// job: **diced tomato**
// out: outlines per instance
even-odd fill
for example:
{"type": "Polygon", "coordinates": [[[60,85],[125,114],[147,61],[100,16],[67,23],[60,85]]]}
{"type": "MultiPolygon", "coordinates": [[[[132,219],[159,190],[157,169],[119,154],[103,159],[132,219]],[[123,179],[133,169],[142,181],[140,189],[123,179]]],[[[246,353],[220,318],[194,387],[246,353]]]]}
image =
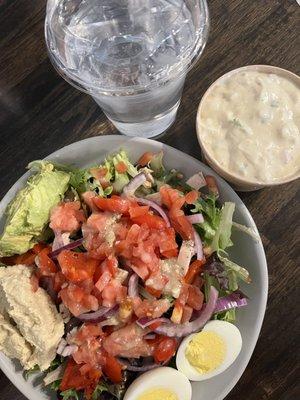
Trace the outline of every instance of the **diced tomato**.
{"type": "Polygon", "coordinates": [[[193,190],[189,192],[185,195],[185,200],[187,204],[194,204],[197,200],[199,196],[199,192],[195,190],[193,190]]]}
{"type": "Polygon", "coordinates": [[[187,305],[186,304],[183,308],[183,313],[181,321],[181,323],[184,323],[189,322],[192,316],[193,312],[193,308],[187,305]]]}
{"type": "Polygon", "coordinates": [[[192,283],[195,278],[200,272],[205,262],[205,259],[201,260],[196,260],[191,263],[187,272],[184,278],[184,282],[188,284],[192,284],[192,283]]]}
{"type": "Polygon", "coordinates": [[[106,376],[113,382],[116,383],[120,383],[122,380],[122,366],[117,360],[114,356],[107,355],[105,364],[103,367],[103,371],[106,376]]]}
{"type": "Polygon", "coordinates": [[[61,271],[59,271],[55,274],[54,279],[54,290],[58,293],[61,289],[63,285],[66,281],[66,277],[64,275],[61,271]]]}
{"type": "Polygon", "coordinates": [[[110,281],[112,277],[111,273],[107,270],[105,270],[99,278],[95,284],[96,287],[101,293],[106,286],[107,286],[110,281]]]}
{"type": "Polygon", "coordinates": [[[187,302],[187,304],[191,307],[196,310],[201,310],[203,303],[204,299],[204,295],[200,290],[198,287],[190,285],[189,288],[187,302]]]}
{"type": "Polygon", "coordinates": [[[39,268],[42,275],[50,275],[57,272],[58,270],[57,266],[56,265],[53,260],[49,257],[50,249],[51,248],[44,248],[38,255],[39,264],[39,268]]]}
{"type": "Polygon", "coordinates": [[[82,194],[81,197],[86,205],[90,208],[91,211],[97,211],[98,209],[95,205],[93,201],[93,199],[97,197],[96,193],[93,191],[87,191],[82,194]]]}
{"type": "Polygon", "coordinates": [[[171,211],[170,209],[169,215],[171,223],[175,230],[184,240],[188,240],[192,239],[193,235],[193,229],[192,225],[186,217],[181,209],[176,207],[177,206],[172,206],[171,211]]]}
{"type": "Polygon", "coordinates": [[[127,293],[127,288],[115,280],[111,280],[109,284],[105,286],[105,287],[102,292],[102,305],[108,307],[112,307],[120,303],[126,299],[127,293]]]}
{"type": "Polygon", "coordinates": [[[99,381],[101,376],[101,372],[99,369],[91,368],[83,375],[81,372],[82,365],[78,364],[71,358],[69,358],[60,386],[60,391],[65,391],[70,389],[81,390],[85,390],[85,395],[87,399],[90,399],[92,394],[94,391],[99,381]]]}
{"type": "Polygon", "coordinates": [[[157,298],[160,298],[162,294],[162,290],[156,289],[146,285],[145,288],[146,291],[151,295],[157,298]]]}
{"type": "Polygon", "coordinates": [[[140,225],[145,224],[151,229],[153,229],[162,230],[166,228],[166,224],[164,220],[160,216],[156,215],[146,214],[144,215],[132,218],[132,221],[136,224],[140,225]]]}
{"type": "Polygon", "coordinates": [[[148,266],[144,262],[137,258],[132,258],[132,262],[130,265],[132,269],[141,279],[145,280],[148,278],[149,274],[148,266]]]}
{"type": "Polygon", "coordinates": [[[93,277],[95,271],[98,264],[98,261],[94,259],[88,257],[86,253],[79,253],[67,250],[63,250],[58,256],[57,258],[60,265],[63,273],[69,281],[76,283],[76,282],[80,282],[93,277]]]}
{"type": "Polygon", "coordinates": [[[114,332],[103,340],[103,347],[110,355],[114,356],[118,356],[131,358],[135,358],[151,356],[153,353],[153,345],[149,344],[144,338],[145,333],[143,329],[139,327],[136,323],[132,323],[114,332]]]}
{"type": "Polygon", "coordinates": [[[26,253],[20,255],[16,255],[8,257],[4,257],[0,258],[0,261],[9,266],[14,265],[22,264],[23,265],[32,265],[34,264],[36,255],[42,250],[46,247],[48,247],[47,245],[42,243],[37,243],[39,244],[34,245],[34,247],[26,252],[26,253]]]}
{"type": "Polygon", "coordinates": [[[154,153],[150,152],[145,152],[139,159],[137,163],[139,165],[143,167],[149,164],[149,163],[152,159],[154,155],[154,153]]]}
{"type": "Polygon", "coordinates": [[[126,199],[122,198],[119,196],[114,195],[110,198],[106,198],[98,197],[93,200],[95,205],[101,210],[110,212],[115,213],[125,214],[128,213],[130,202],[126,199]]]}
{"type": "Polygon", "coordinates": [[[181,288],[181,291],[179,296],[176,300],[174,306],[171,318],[172,322],[179,324],[181,322],[183,314],[184,307],[187,301],[189,292],[188,293],[189,286],[184,284],[181,288]]]}
{"type": "Polygon", "coordinates": [[[83,344],[84,342],[89,340],[92,338],[96,338],[103,335],[102,329],[96,324],[90,323],[84,323],[76,333],[73,339],[73,342],[79,346],[83,344]]]}
{"type": "Polygon", "coordinates": [[[206,175],[205,179],[209,190],[211,193],[218,197],[219,196],[219,192],[218,187],[216,181],[216,180],[213,176],[207,175],[206,175]]]}
{"type": "Polygon", "coordinates": [[[115,167],[115,168],[118,173],[122,173],[121,174],[126,172],[128,168],[126,164],[122,161],[121,161],[117,163],[115,167]]]}
{"type": "Polygon", "coordinates": [[[92,168],[91,167],[90,172],[94,178],[98,180],[103,188],[105,189],[106,188],[110,185],[109,181],[107,179],[107,175],[108,171],[106,167],[101,167],[99,168],[92,168]]]}
{"type": "Polygon", "coordinates": [[[167,337],[162,337],[159,343],[155,348],[153,356],[156,363],[160,363],[164,362],[168,360],[175,354],[177,347],[178,344],[176,339],[167,337]]]}
{"type": "Polygon", "coordinates": [[[181,208],[184,203],[185,199],[183,195],[177,190],[167,185],[163,185],[160,189],[160,193],[163,206],[164,205],[169,209],[171,209],[172,205],[176,202],[178,202],[178,200],[183,201],[182,205],[179,207],[181,208]]]}
{"type": "Polygon", "coordinates": [[[145,215],[149,213],[149,206],[134,206],[129,208],[129,212],[130,218],[134,218],[139,217],[145,215]]]}
{"type": "Polygon", "coordinates": [[[75,201],[73,202],[65,202],[61,203],[52,209],[50,219],[50,228],[54,230],[58,230],[64,232],[73,232],[77,231],[85,220],[85,216],[83,210],[80,209],[81,205],[79,201],[75,201]]]}
{"type": "Polygon", "coordinates": [[[98,309],[99,305],[98,301],[96,297],[87,293],[84,289],[74,284],[69,284],[68,287],[63,288],[59,293],[59,297],[60,296],[65,306],[69,309],[71,313],[75,316],[91,311],[95,311],[98,309]]]}
{"type": "Polygon", "coordinates": [[[170,303],[167,299],[153,300],[148,300],[134,299],[133,301],[133,305],[134,311],[137,317],[140,318],[144,317],[157,318],[161,317],[165,312],[167,312],[170,307],[170,303]]]}

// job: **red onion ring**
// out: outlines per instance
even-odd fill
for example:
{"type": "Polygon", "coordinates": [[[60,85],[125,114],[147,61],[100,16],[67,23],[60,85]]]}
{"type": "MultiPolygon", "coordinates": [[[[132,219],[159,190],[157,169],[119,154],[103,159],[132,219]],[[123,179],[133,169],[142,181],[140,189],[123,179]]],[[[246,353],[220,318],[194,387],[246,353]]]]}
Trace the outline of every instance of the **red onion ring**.
{"type": "Polygon", "coordinates": [[[203,215],[200,213],[197,214],[189,215],[188,214],[187,218],[191,224],[203,223],[204,221],[203,215]]]}
{"type": "Polygon", "coordinates": [[[123,189],[123,194],[128,197],[129,197],[133,196],[135,192],[139,187],[145,183],[147,179],[144,173],[140,173],[134,177],[123,189]]]}
{"type": "Polygon", "coordinates": [[[106,319],[114,315],[115,315],[118,310],[118,306],[113,307],[115,308],[101,307],[96,311],[82,314],[77,317],[80,321],[98,323],[96,322],[101,322],[106,319]]]}
{"type": "Polygon", "coordinates": [[[170,221],[166,213],[163,209],[163,208],[153,201],[143,198],[136,198],[137,202],[141,204],[147,205],[153,209],[163,218],[166,223],[167,227],[170,227],[171,225],[170,221]]]}
{"type": "Polygon", "coordinates": [[[210,291],[209,300],[205,307],[200,314],[198,318],[193,321],[182,324],[167,324],[160,326],[154,330],[156,333],[164,335],[171,337],[183,337],[195,332],[198,332],[207,322],[211,317],[215,310],[218,297],[218,291],[211,285],[210,291]]]}
{"type": "Polygon", "coordinates": [[[197,231],[193,228],[194,236],[195,250],[197,255],[197,259],[200,260],[202,260],[204,258],[203,247],[201,239],[197,231]]]}
{"type": "Polygon", "coordinates": [[[55,250],[50,253],[49,252],[49,257],[53,259],[58,257],[57,256],[61,253],[60,252],[64,250],[70,250],[79,247],[83,242],[83,238],[76,240],[66,245],[55,250]]]}
{"type": "Polygon", "coordinates": [[[136,321],[136,324],[140,326],[140,327],[144,329],[149,326],[153,324],[154,323],[159,322],[167,324],[170,323],[170,320],[166,318],[157,318],[153,319],[145,317],[141,318],[136,321]]]}
{"type": "Polygon", "coordinates": [[[129,279],[128,286],[128,296],[131,297],[137,297],[139,296],[138,285],[139,276],[138,275],[134,273],[134,275],[133,273],[129,279]]]}

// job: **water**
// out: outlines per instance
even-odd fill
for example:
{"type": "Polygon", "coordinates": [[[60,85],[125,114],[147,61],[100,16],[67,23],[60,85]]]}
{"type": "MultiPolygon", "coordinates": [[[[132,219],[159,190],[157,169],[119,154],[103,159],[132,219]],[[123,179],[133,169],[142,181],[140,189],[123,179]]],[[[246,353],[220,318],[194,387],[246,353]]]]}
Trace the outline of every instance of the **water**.
{"type": "Polygon", "coordinates": [[[48,29],[49,48],[63,75],[74,84],[92,95],[108,117],[123,134],[148,137],[161,133],[174,121],[179,104],[187,67],[200,34],[195,28],[192,15],[185,2],[180,0],[64,0],[58,2],[49,20],[48,29]]]}

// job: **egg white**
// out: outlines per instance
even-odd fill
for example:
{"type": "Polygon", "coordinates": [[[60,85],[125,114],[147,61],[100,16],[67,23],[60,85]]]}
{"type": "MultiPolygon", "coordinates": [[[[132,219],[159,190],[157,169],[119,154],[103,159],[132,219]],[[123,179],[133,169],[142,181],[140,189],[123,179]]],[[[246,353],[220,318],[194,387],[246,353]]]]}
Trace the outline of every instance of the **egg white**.
{"type": "Polygon", "coordinates": [[[226,351],[225,358],[220,366],[212,371],[204,374],[199,373],[188,361],[185,354],[186,348],[193,337],[197,335],[197,333],[187,336],[180,345],[176,357],[176,365],[178,370],[187,376],[188,379],[192,381],[199,381],[209,379],[225,371],[237,358],[242,348],[242,338],[239,329],[234,325],[225,321],[214,320],[207,323],[203,329],[203,331],[212,331],[219,335],[223,340],[226,346],[226,351]]]}
{"type": "Polygon", "coordinates": [[[125,395],[124,400],[137,400],[138,397],[150,389],[161,388],[172,391],[176,394],[179,400],[191,400],[192,394],[192,390],[191,385],[187,377],[183,374],[175,369],[168,367],[160,367],[153,370],[147,372],[138,377],[129,387],[125,395]]]}

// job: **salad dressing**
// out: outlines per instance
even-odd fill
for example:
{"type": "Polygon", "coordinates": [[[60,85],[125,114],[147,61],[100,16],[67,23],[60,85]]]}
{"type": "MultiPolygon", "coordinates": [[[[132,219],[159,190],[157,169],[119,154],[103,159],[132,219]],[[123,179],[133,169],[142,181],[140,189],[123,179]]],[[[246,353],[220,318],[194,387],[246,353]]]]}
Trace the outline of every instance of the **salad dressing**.
{"type": "Polygon", "coordinates": [[[210,91],[204,99],[200,115],[201,139],[208,154],[213,159],[224,169],[235,176],[263,183],[271,183],[296,175],[300,168],[300,87],[291,80],[282,76],[256,71],[239,71],[221,79],[210,91]]]}

